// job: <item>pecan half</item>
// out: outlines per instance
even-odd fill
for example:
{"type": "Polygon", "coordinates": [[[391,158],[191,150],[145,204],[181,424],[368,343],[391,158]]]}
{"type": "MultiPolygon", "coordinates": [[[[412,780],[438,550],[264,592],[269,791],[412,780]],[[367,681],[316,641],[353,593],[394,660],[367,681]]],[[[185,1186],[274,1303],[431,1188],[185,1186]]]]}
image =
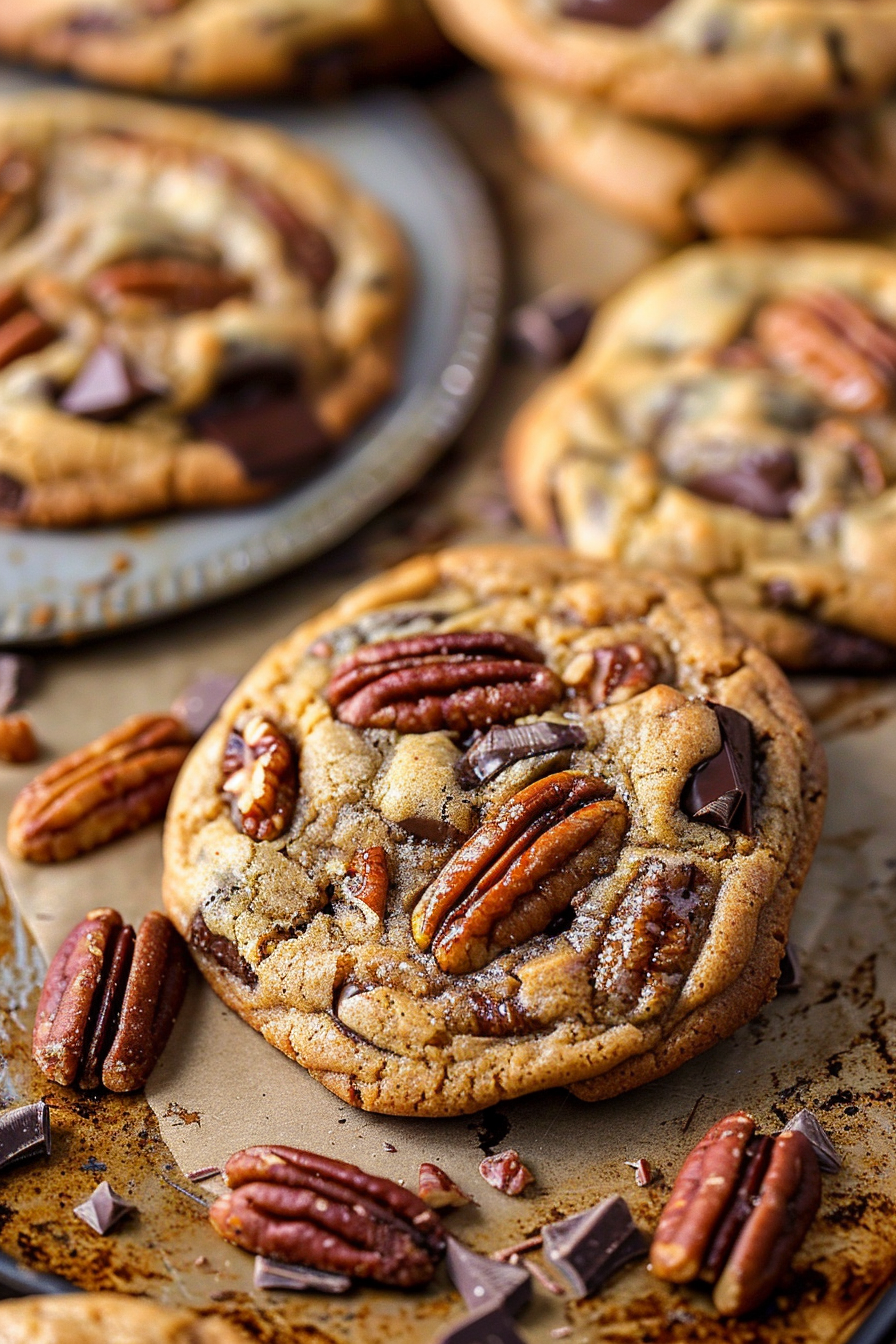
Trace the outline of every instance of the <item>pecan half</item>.
{"type": "Polygon", "coordinates": [[[522,1161],[518,1152],[511,1149],[495,1155],[484,1158],[479,1165],[479,1171],[484,1180],[494,1188],[510,1196],[519,1196],[534,1180],[534,1176],[522,1161]]]}
{"type": "Polygon", "coordinates": [[[280,1260],[402,1287],[428,1283],[445,1251],[445,1235],[439,1216],[415,1195],[391,1181],[370,1175],[353,1165],[297,1149],[280,1146],[258,1146],[233,1154],[223,1171],[230,1190],[213,1204],[208,1215],[218,1234],[247,1250],[280,1260]]]}
{"type": "Polygon", "coordinates": [[[0,715],[0,761],[11,763],[28,763],[38,756],[38,748],[29,716],[25,714],[12,714],[0,715]]]}
{"type": "Polygon", "coordinates": [[[33,1058],[50,1081],[91,1090],[102,1083],[113,1092],[131,1092],[143,1087],[166,1044],[186,993],[189,959],[183,941],[165,915],[151,911],[136,934],[113,909],[101,908],[90,912],[69,934],[50,965],[39,1000],[33,1036],[33,1058]]]}
{"type": "Polygon", "coordinates": [[[820,1205],[821,1185],[818,1160],[810,1142],[798,1131],[784,1131],[773,1140],[756,1134],[753,1119],[739,1111],[713,1126],[685,1161],[658,1225],[651,1249],[650,1270],[659,1278],[682,1284],[700,1277],[715,1284],[713,1301],[723,1315],[740,1315],[756,1309],[769,1296],[785,1274],[820,1205]]]}
{"type": "Polygon", "coordinates": [[[149,714],[133,716],[118,728],[51,765],[20,792],[9,816],[8,843],[15,856],[39,862],[66,860],[137,829],[162,815],[191,740],[182,723],[168,715],[149,714]]]}
{"type": "Polygon", "coordinates": [[[657,660],[649,650],[636,642],[626,642],[610,647],[601,648],[594,651],[593,673],[590,681],[589,696],[595,707],[626,701],[648,689],[656,683],[659,672],[657,660]]]}
{"type": "Polygon", "coordinates": [[[286,736],[265,716],[255,713],[242,726],[231,731],[226,745],[222,764],[223,776],[222,791],[229,796],[233,821],[245,834],[258,841],[275,839],[287,828],[294,810],[298,786],[296,753],[286,736]]]}
{"type": "Polygon", "coordinates": [[[155,257],[121,261],[97,270],[86,283],[89,294],[104,309],[114,311],[129,299],[149,300],[169,313],[185,313],[213,308],[229,298],[246,295],[250,287],[247,280],[215,265],[178,257],[155,257]]]}
{"type": "Polygon", "coordinates": [[[412,914],[412,932],[419,947],[431,949],[441,969],[456,974],[480,968],[499,952],[542,932],[556,915],[567,907],[577,891],[607,869],[619,849],[629,816],[623,803],[608,797],[609,789],[598,779],[573,772],[560,772],[533,783],[509,800],[451,858],[433,884],[423,893],[412,914]]]}
{"type": "Polygon", "coordinates": [[[348,900],[363,910],[366,916],[380,924],[384,918],[390,882],[388,863],[386,852],[380,845],[355,853],[348,870],[350,881],[345,884],[344,893],[348,900]]]}
{"type": "Polygon", "coordinates": [[[562,683],[553,671],[544,666],[543,654],[526,639],[501,632],[458,632],[415,636],[364,647],[339,663],[325,692],[339,719],[356,727],[395,728],[402,732],[429,732],[443,729],[464,732],[544,711],[562,697],[562,683]]]}
{"type": "Polygon", "coordinates": [[[56,330],[29,308],[25,297],[19,286],[0,286],[0,370],[25,355],[38,352],[56,338],[56,330]]]}

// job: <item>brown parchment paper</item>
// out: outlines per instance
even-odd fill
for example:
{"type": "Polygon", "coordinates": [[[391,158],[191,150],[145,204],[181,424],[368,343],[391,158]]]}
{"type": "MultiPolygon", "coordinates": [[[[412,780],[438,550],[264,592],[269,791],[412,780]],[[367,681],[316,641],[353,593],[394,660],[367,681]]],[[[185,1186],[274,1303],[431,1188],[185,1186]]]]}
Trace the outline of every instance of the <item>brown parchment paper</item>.
{"type": "MultiPolygon", "coordinates": [[[[567,1327],[571,1341],[771,1341],[830,1344],[844,1339],[896,1267],[896,1184],[894,1070],[896,1047],[896,682],[809,682],[800,688],[829,747],[831,798],[825,834],[792,925],[806,976],[801,992],[780,997],[738,1034],[663,1081],[611,1102],[589,1107],[563,1091],[543,1094],[445,1123],[366,1116],[335,1099],[227,1010],[197,977],[169,1047],[143,1098],[84,1097],[50,1086],[28,1065],[27,1043],[41,963],[90,907],[110,903],[132,921],[159,903],[161,850],[158,826],[67,865],[31,866],[0,856],[11,904],[0,900],[0,1103],[45,1095],[51,1104],[56,1146],[52,1160],[5,1175],[0,1193],[0,1249],[88,1286],[114,1287],[223,1312],[248,1325],[259,1338],[335,1344],[426,1344],[463,1309],[443,1273],[425,1293],[359,1289],[342,1299],[252,1291],[252,1258],[222,1243],[208,1227],[203,1202],[212,1199],[216,1182],[193,1185],[183,1173],[222,1162],[234,1149],[259,1141],[295,1144],[341,1157],[413,1186],[421,1160],[439,1162],[479,1203],[449,1215],[452,1232],[484,1252],[528,1237],[545,1223],[620,1191],[649,1233],[684,1155],[709,1124],[731,1109],[745,1106],[771,1131],[805,1104],[815,1108],[846,1159],[842,1174],[826,1178],[823,1210],[774,1309],[746,1322],[720,1323],[703,1293],[657,1284],[640,1264],[621,1273],[597,1297],[580,1304],[539,1286],[518,1327],[525,1340],[540,1344],[567,1327]],[[101,1242],[70,1211],[104,1177],[140,1205],[140,1215],[101,1242]],[[487,1188],[476,1170],[484,1153],[515,1146],[537,1177],[532,1190],[516,1201],[487,1188]],[[639,1190],[627,1163],[645,1157],[655,1170],[652,1185],[639,1190]]],[[[277,638],[363,577],[421,547],[515,534],[500,482],[496,448],[508,416],[538,380],[533,372],[504,364],[487,402],[451,458],[421,488],[337,552],[262,591],[152,630],[42,656],[43,682],[30,707],[48,759],[75,748],[133,712],[165,707],[200,670],[243,672],[277,638]]],[[[495,189],[513,245],[517,292],[523,296],[565,279],[605,293],[650,256],[650,242],[597,216],[522,166],[482,75],[465,75],[431,95],[432,103],[478,155],[495,189]]],[[[29,769],[0,766],[0,815],[4,818],[29,769]]]]}

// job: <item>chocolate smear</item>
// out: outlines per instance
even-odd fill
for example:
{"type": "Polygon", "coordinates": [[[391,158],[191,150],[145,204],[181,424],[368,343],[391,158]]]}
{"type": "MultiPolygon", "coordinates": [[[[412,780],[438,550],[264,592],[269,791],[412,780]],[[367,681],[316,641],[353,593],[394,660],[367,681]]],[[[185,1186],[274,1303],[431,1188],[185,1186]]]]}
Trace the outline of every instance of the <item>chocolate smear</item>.
{"type": "Polygon", "coordinates": [[[843,1163],[830,1137],[814,1114],[809,1109],[802,1109],[785,1125],[782,1132],[797,1131],[803,1134],[815,1151],[821,1171],[835,1173],[842,1169],[843,1163]]]}
{"type": "Polygon", "coordinates": [[[124,1199],[113,1190],[107,1180],[98,1185],[87,1201],[74,1208],[74,1214],[101,1235],[105,1235],[115,1226],[132,1213],[137,1212],[137,1206],[124,1199]]]}
{"type": "Polygon", "coordinates": [[[75,378],[58,398],[57,405],[60,410],[75,416],[103,421],[111,421],[121,417],[138,405],[157,394],[157,389],[152,389],[140,381],[131,370],[123,352],[114,346],[101,344],[90,355],[75,378]]]}
{"type": "Polygon", "coordinates": [[[171,714],[182,722],[193,737],[198,739],[216,718],[222,706],[239,682],[239,678],[230,674],[204,673],[191,682],[171,705],[171,714]]]}
{"type": "Polygon", "coordinates": [[[801,966],[795,946],[791,942],[787,942],[782,960],[777,988],[777,993],[794,993],[799,991],[802,987],[803,982],[801,966]]]}
{"type": "Polygon", "coordinates": [[[572,357],[581,345],[594,314],[594,305],[586,297],[560,286],[511,312],[508,323],[507,340],[513,353],[529,362],[546,368],[561,363],[572,357]]]}
{"type": "Polygon", "coordinates": [[[639,27],[649,22],[670,3],[670,0],[565,0],[561,7],[561,12],[565,17],[623,27],[639,27]]]}
{"type": "Polygon", "coordinates": [[[315,1268],[283,1263],[257,1254],[254,1263],[253,1283],[256,1289],[271,1289],[293,1291],[303,1291],[308,1290],[333,1294],[345,1293],[351,1289],[352,1281],[349,1276],[320,1270],[315,1268]]]}
{"type": "Polygon", "coordinates": [[[531,1277],[525,1267],[495,1260],[476,1254],[450,1235],[447,1240],[446,1265],[449,1277],[470,1310],[501,1309],[513,1315],[517,1314],[529,1303],[532,1293],[531,1277]]]}
{"type": "Polygon", "coordinates": [[[0,1172],[10,1165],[37,1157],[50,1155],[51,1145],[49,1107],[45,1102],[39,1101],[4,1112],[0,1117],[0,1172]]]}
{"type": "Polygon", "coordinates": [[[35,687],[37,680],[37,663],[27,655],[7,654],[0,654],[0,715],[19,707],[35,687]]]}
{"type": "Polygon", "coordinates": [[[606,1198],[593,1208],[557,1223],[546,1225],[542,1230],[544,1251],[551,1263],[563,1273],[579,1297],[589,1296],[622,1265],[647,1253],[647,1243],[633,1221],[625,1200],[619,1195],[606,1198]]]}
{"type": "Polygon", "coordinates": [[[765,518],[782,519],[789,517],[792,500],[799,486],[798,464],[795,454],[788,448],[771,453],[749,455],[728,470],[706,473],[688,480],[687,488],[694,493],[711,501],[733,505],[765,518]]]}
{"type": "Polygon", "coordinates": [[[680,805],[687,817],[730,830],[736,829],[747,835],[752,835],[752,739],[750,721],[738,711],[712,702],[707,702],[717,717],[723,746],[716,755],[695,768],[682,790],[680,805]]]}
{"type": "Polygon", "coordinates": [[[525,1344],[515,1327],[512,1317],[501,1308],[488,1308],[466,1317],[437,1337],[433,1344],[525,1344]]]}
{"type": "Polygon", "coordinates": [[[528,758],[565,749],[585,746],[587,739],[586,734],[580,726],[571,723],[565,724],[544,721],[530,724],[506,727],[493,726],[468,750],[458,766],[462,785],[468,787],[487,782],[513,763],[528,758]]]}
{"type": "Polygon", "coordinates": [[[236,945],[229,939],[221,935],[214,934],[208,927],[201,911],[197,911],[190,926],[188,941],[192,947],[210,956],[222,967],[253,989],[257,984],[257,975],[249,963],[243,958],[236,945]]]}

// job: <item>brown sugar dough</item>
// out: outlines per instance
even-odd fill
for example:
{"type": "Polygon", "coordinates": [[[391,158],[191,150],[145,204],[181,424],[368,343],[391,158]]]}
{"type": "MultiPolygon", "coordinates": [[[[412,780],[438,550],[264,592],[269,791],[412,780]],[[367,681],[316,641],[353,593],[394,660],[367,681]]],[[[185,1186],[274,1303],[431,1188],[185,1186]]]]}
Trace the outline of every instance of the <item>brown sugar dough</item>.
{"type": "Polygon", "coordinates": [[[215,991],[250,1024],[343,1099],[369,1110],[430,1117],[466,1113],[530,1091],[592,1079],[606,1093],[658,1075],[742,1025],[773,994],[791,909],[817,841],[825,789],[823,756],[783,675],[689,583],[651,571],[628,571],[549,548],[477,547],[417,558],[364,585],[271,650],[238,688],[182,770],[166,821],[164,894],[167,908],[215,991]],[[729,753],[720,727],[729,708],[753,755],[723,807],[751,797],[753,813],[735,812],[728,828],[696,817],[694,770],[729,753]]]}
{"type": "Polygon", "coordinates": [[[242,1330],[215,1316],[200,1316],[186,1309],[174,1309],[143,1299],[119,1293],[76,1293],[44,1297],[32,1297],[0,1303],[0,1336],[5,1344],[162,1344],[248,1344],[248,1338],[242,1330]]]}

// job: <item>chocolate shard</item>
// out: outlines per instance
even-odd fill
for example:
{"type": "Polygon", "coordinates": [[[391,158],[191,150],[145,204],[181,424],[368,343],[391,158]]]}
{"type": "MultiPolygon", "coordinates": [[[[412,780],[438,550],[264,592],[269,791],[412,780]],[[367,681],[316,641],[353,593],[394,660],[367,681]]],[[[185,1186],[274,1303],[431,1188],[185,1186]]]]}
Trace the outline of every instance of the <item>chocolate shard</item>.
{"type": "Polygon", "coordinates": [[[57,405],[60,410],[75,416],[109,422],[121,417],[157,392],[140,381],[131,370],[123,352],[113,345],[101,344],[90,355],[75,378],[58,398],[57,405]]]}
{"type": "Polygon", "coordinates": [[[639,27],[647,23],[669,4],[671,0],[565,0],[561,6],[561,13],[566,17],[622,27],[639,27]]]}
{"type": "Polygon", "coordinates": [[[0,714],[4,714],[11,710],[19,708],[37,683],[37,664],[33,659],[25,655],[5,653],[0,655],[0,714]]]}
{"type": "Polygon", "coordinates": [[[433,1344],[524,1344],[514,1324],[512,1317],[501,1308],[488,1308],[465,1317],[437,1337],[433,1344]]]}
{"type": "Polygon", "coordinates": [[[486,1309],[501,1309],[513,1315],[517,1314],[529,1303],[532,1293],[531,1275],[523,1266],[490,1259],[475,1253],[454,1238],[449,1236],[447,1241],[446,1264],[448,1275],[469,1309],[476,1312],[486,1309]]]}
{"type": "Polygon", "coordinates": [[[49,1156],[51,1149],[49,1106],[41,1100],[3,1113],[0,1117],[0,1170],[18,1162],[41,1156],[49,1156]]]}
{"type": "Polygon", "coordinates": [[[549,291],[532,301],[519,307],[510,315],[507,335],[508,343],[513,353],[538,366],[547,367],[569,360],[580,347],[594,315],[594,304],[577,292],[561,287],[549,291]]]}
{"type": "Polygon", "coordinates": [[[733,505],[765,518],[784,519],[789,517],[793,498],[799,486],[798,464],[795,454],[788,448],[771,453],[749,455],[728,470],[701,474],[686,481],[687,488],[702,497],[715,502],[733,505]]]}
{"type": "Polygon", "coordinates": [[[802,987],[803,981],[800,961],[794,944],[787,942],[781,964],[779,978],[777,986],[777,993],[797,993],[802,987]]]}
{"type": "Polygon", "coordinates": [[[814,1114],[809,1109],[801,1109],[784,1127],[782,1132],[799,1131],[809,1141],[816,1153],[821,1170],[830,1173],[836,1173],[842,1168],[843,1163],[831,1139],[814,1114]]]}
{"type": "Polygon", "coordinates": [[[345,1293],[351,1289],[352,1281],[349,1276],[320,1270],[315,1268],[283,1263],[260,1255],[255,1256],[253,1281],[256,1289],[271,1289],[293,1291],[314,1291],[335,1294],[345,1293]]]}
{"type": "Polygon", "coordinates": [[[572,723],[564,724],[547,721],[507,727],[493,726],[468,750],[459,764],[461,782],[466,787],[473,787],[476,782],[485,783],[516,761],[569,748],[581,747],[586,744],[587,736],[581,727],[572,723]]]}
{"type": "Polygon", "coordinates": [[[619,1268],[629,1261],[647,1253],[647,1243],[633,1221],[625,1200],[619,1195],[606,1198],[593,1208],[557,1223],[546,1225],[542,1230],[544,1251],[548,1259],[564,1274],[579,1297],[589,1296],[619,1268]]]}
{"type": "Polygon", "coordinates": [[[208,673],[200,675],[186,687],[170,706],[173,717],[180,719],[194,738],[199,738],[216,718],[222,706],[239,682],[239,678],[230,674],[208,673]]]}
{"type": "Polygon", "coordinates": [[[752,835],[752,737],[750,721],[738,711],[712,702],[706,702],[717,716],[722,742],[721,749],[717,754],[695,768],[682,790],[680,806],[688,817],[726,829],[736,829],[747,835],[752,835]]]}
{"type": "Polygon", "coordinates": [[[74,1214],[101,1235],[105,1235],[121,1221],[132,1213],[137,1212],[137,1206],[126,1200],[115,1192],[107,1181],[102,1181],[87,1200],[74,1208],[74,1214]]]}

